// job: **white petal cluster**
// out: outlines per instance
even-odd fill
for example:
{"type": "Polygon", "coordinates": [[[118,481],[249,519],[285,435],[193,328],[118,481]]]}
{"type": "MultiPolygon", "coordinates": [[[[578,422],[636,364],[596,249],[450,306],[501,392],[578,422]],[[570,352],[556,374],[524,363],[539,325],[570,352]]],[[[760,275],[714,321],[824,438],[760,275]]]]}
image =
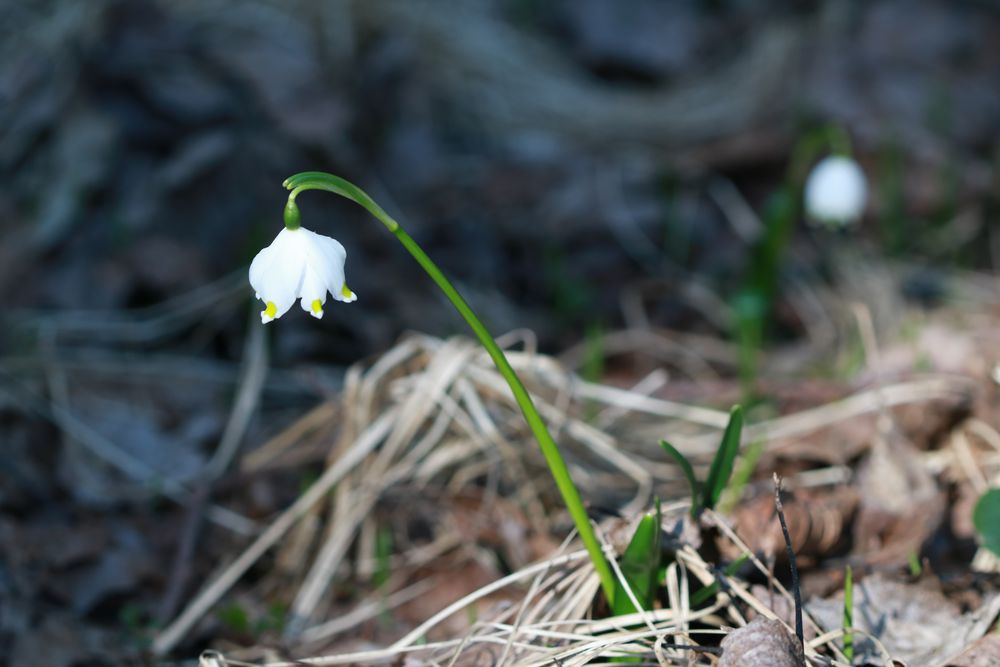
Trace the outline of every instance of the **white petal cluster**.
{"type": "Polygon", "coordinates": [[[859,165],[851,158],[838,156],[831,156],[823,159],[813,168],[806,182],[804,196],[806,212],[809,219],[821,223],[843,226],[857,221],[863,214],[867,196],[867,182],[864,174],[859,165]]]}
{"type": "Polygon", "coordinates": [[[262,322],[266,323],[284,315],[298,298],[302,309],[317,318],[321,318],[328,291],[336,301],[353,302],[358,297],[346,286],[344,270],[347,252],[337,240],[300,227],[296,229],[283,228],[272,243],[257,254],[249,268],[249,279],[258,299],[265,303],[265,308],[261,313],[262,322]]]}

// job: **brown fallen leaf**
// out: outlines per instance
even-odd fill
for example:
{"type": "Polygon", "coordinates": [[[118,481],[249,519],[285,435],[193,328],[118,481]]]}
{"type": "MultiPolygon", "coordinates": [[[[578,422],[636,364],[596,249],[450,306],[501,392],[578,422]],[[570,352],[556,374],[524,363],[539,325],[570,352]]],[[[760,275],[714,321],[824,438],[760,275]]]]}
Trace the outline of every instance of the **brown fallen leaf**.
{"type": "Polygon", "coordinates": [[[869,457],[861,465],[857,480],[861,491],[860,505],[854,528],[854,549],[865,556],[866,562],[871,565],[905,564],[913,554],[919,554],[923,545],[944,520],[946,499],[933,477],[922,464],[918,450],[895,429],[875,438],[869,457]]]}
{"type": "MultiPolygon", "coordinates": [[[[797,556],[806,560],[819,559],[835,554],[841,547],[858,504],[857,491],[851,487],[843,487],[830,492],[818,493],[796,491],[784,501],[784,509],[793,547],[797,556]]],[[[761,496],[740,506],[734,513],[737,532],[747,540],[749,546],[755,551],[783,558],[784,541],[774,508],[773,498],[767,495],[761,496]]],[[[720,548],[726,556],[735,558],[738,554],[729,543],[720,541],[720,548]]]]}
{"type": "Polygon", "coordinates": [[[799,667],[804,665],[804,657],[801,644],[785,627],[780,621],[759,616],[747,625],[729,633],[721,642],[723,653],[718,667],[799,667]]]}

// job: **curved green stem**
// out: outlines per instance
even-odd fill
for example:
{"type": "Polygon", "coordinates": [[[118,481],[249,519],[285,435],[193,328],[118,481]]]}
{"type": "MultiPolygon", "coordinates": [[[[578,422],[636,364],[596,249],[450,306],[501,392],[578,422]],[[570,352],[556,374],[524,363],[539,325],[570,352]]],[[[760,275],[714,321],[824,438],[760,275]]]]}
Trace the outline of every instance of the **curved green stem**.
{"type": "Polygon", "coordinates": [[[495,364],[498,370],[507,382],[531,430],[539,444],[543,455],[598,575],[604,592],[610,604],[614,604],[615,579],[605,558],[579,494],[557,445],[552,437],[526,389],[502,350],[468,304],[437,266],[395,220],[390,216],[362,190],[346,180],[325,172],[303,172],[290,177],[283,184],[290,192],[285,209],[285,225],[292,229],[299,227],[299,214],[296,198],[301,192],[317,189],[340,195],[362,206],[385,226],[393,234],[444,293],[468,324],[495,364]]]}

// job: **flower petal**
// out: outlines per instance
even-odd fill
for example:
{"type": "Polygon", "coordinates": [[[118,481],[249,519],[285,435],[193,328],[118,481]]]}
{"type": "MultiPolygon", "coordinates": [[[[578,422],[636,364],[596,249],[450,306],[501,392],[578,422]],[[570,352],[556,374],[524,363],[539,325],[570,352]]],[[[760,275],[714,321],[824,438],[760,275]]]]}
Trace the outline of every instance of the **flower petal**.
{"type": "Polygon", "coordinates": [[[263,249],[256,255],[251,264],[249,270],[249,280],[251,287],[255,290],[256,298],[260,298],[260,286],[266,274],[269,270],[273,258],[272,247],[268,246],[263,249]]]}
{"type": "Polygon", "coordinates": [[[323,312],[322,306],[325,304],[327,297],[327,289],[321,276],[312,264],[307,264],[305,270],[299,294],[301,308],[317,319],[322,318],[323,312]]]}
{"type": "Polygon", "coordinates": [[[301,299],[300,306],[314,317],[321,318],[328,291],[337,301],[352,302],[358,297],[345,285],[344,270],[346,251],[340,242],[301,227],[295,230],[283,229],[269,246],[258,253],[250,266],[249,277],[257,298],[264,302],[265,308],[261,313],[262,322],[269,322],[283,315],[297,299],[301,299]]]}
{"type": "Polygon", "coordinates": [[[807,179],[804,190],[805,206],[809,219],[834,225],[846,225],[859,219],[863,216],[867,195],[867,183],[864,173],[854,160],[841,156],[831,156],[825,158],[815,165],[807,179]]]}
{"type": "Polygon", "coordinates": [[[337,300],[347,303],[353,302],[357,300],[357,294],[350,289],[345,283],[341,289],[341,297],[337,300]]]}
{"type": "Polygon", "coordinates": [[[310,266],[316,269],[324,284],[335,300],[346,302],[352,301],[357,297],[347,298],[343,291],[345,280],[344,269],[346,261],[346,251],[342,245],[334,239],[326,236],[310,232],[312,242],[309,247],[310,255],[310,266]]]}
{"type": "Polygon", "coordinates": [[[260,252],[251,265],[250,274],[251,284],[261,300],[265,302],[265,310],[261,312],[262,321],[268,322],[281,316],[291,307],[299,293],[305,275],[307,254],[305,249],[307,244],[306,237],[297,235],[298,230],[283,229],[277,236],[272,244],[260,252]]]}

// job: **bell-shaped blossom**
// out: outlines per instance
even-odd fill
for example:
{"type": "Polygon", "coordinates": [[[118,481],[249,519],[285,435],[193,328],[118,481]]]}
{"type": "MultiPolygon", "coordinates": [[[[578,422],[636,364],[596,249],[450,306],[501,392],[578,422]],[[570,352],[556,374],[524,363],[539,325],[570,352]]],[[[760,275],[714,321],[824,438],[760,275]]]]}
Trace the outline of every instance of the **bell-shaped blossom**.
{"type": "Polygon", "coordinates": [[[346,285],[344,269],[347,252],[338,241],[300,227],[296,229],[284,228],[270,245],[259,252],[249,268],[249,279],[258,299],[264,302],[265,308],[261,313],[262,322],[266,323],[284,315],[298,298],[302,309],[321,319],[328,292],[336,301],[347,302],[355,301],[357,297],[346,285]]]}
{"type": "Polygon", "coordinates": [[[839,156],[829,156],[817,163],[808,176],[805,186],[804,198],[807,216],[810,220],[831,225],[843,226],[857,221],[863,214],[867,196],[867,182],[864,174],[859,165],[851,158],[839,156]]]}

